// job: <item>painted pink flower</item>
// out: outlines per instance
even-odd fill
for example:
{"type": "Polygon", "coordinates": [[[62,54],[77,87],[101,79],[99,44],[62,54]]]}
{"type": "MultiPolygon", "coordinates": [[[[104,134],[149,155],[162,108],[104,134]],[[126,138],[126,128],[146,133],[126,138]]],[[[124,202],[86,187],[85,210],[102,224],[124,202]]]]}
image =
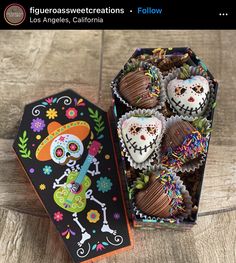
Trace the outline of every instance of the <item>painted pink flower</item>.
{"type": "Polygon", "coordinates": [[[54,220],[58,222],[63,220],[63,214],[59,211],[57,212],[55,212],[54,215],[54,220]]]}
{"type": "Polygon", "coordinates": [[[44,100],[49,104],[50,105],[51,105],[53,101],[53,97],[51,97],[44,100]]]}
{"type": "Polygon", "coordinates": [[[74,108],[68,108],[66,111],[66,117],[69,119],[73,119],[77,117],[77,115],[78,111],[74,108]]]}
{"type": "Polygon", "coordinates": [[[96,250],[97,251],[103,251],[101,250],[105,249],[105,248],[101,243],[97,245],[96,250]]]}
{"type": "Polygon", "coordinates": [[[101,251],[105,249],[105,245],[106,246],[110,245],[106,242],[102,242],[100,243],[99,241],[92,246],[92,250],[101,251]]]}

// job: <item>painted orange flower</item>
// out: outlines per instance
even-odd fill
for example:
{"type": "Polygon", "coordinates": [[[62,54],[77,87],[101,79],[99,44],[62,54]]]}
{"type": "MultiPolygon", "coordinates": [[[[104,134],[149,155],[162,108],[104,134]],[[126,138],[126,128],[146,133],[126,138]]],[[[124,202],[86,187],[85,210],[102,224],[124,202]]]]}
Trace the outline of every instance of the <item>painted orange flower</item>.
{"type": "Polygon", "coordinates": [[[53,108],[54,109],[48,108],[50,109],[46,111],[46,117],[48,117],[48,119],[54,119],[58,116],[57,111],[53,108]]]}

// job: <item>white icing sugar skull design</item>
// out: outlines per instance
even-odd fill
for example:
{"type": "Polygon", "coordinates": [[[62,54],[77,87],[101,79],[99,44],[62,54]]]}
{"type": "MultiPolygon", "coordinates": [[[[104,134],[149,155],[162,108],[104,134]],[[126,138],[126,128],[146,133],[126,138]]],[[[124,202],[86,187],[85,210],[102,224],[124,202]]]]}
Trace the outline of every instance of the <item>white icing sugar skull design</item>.
{"type": "Polygon", "coordinates": [[[142,117],[138,117],[134,116],[136,117],[131,117],[123,122],[122,127],[122,136],[128,151],[133,160],[137,163],[141,163],[148,159],[149,156],[154,152],[157,140],[161,133],[162,127],[162,123],[159,119],[154,116],[146,117],[147,116],[142,117]]]}
{"type": "Polygon", "coordinates": [[[62,134],[64,135],[60,135],[54,139],[50,147],[50,153],[52,160],[56,163],[61,165],[65,165],[70,161],[79,159],[83,153],[84,149],[83,145],[81,141],[77,136],[70,134],[62,134]]]}
{"type": "Polygon", "coordinates": [[[201,76],[194,76],[188,79],[178,79],[176,78],[169,82],[167,89],[167,93],[169,100],[173,107],[180,115],[187,116],[197,117],[202,115],[205,111],[209,101],[210,94],[210,90],[209,85],[207,79],[201,76]]]}

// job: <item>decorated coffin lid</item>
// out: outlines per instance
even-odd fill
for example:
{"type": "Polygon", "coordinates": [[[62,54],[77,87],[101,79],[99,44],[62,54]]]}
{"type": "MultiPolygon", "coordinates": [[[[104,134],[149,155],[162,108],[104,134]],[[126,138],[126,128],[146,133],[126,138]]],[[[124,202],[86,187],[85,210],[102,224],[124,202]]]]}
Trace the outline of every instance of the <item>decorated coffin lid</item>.
{"type": "Polygon", "coordinates": [[[131,247],[130,230],[124,205],[116,159],[114,152],[107,113],[94,105],[70,89],[54,95],[28,105],[26,105],[18,133],[14,143],[13,147],[22,165],[45,208],[56,227],[74,261],[81,262],[106,256],[119,250],[124,250],[131,247]]]}

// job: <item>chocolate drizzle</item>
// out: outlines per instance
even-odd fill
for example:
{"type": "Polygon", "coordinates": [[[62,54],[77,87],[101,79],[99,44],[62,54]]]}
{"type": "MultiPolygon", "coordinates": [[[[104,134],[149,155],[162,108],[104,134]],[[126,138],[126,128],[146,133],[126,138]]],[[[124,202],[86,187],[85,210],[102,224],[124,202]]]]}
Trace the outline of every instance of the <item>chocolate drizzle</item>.
{"type": "Polygon", "coordinates": [[[158,97],[156,96],[151,96],[150,93],[150,89],[152,85],[152,81],[150,76],[146,74],[145,70],[139,68],[135,70],[135,71],[127,73],[121,80],[119,84],[119,91],[122,96],[133,106],[143,108],[151,108],[155,107],[158,103],[158,97]]]}
{"type": "Polygon", "coordinates": [[[144,189],[138,192],[135,197],[136,204],[139,209],[144,213],[151,216],[155,216],[161,218],[166,218],[173,217],[179,213],[184,210],[183,203],[183,199],[177,186],[171,174],[165,171],[162,171],[159,177],[154,174],[151,174],[148,186],[144,189]]]}

